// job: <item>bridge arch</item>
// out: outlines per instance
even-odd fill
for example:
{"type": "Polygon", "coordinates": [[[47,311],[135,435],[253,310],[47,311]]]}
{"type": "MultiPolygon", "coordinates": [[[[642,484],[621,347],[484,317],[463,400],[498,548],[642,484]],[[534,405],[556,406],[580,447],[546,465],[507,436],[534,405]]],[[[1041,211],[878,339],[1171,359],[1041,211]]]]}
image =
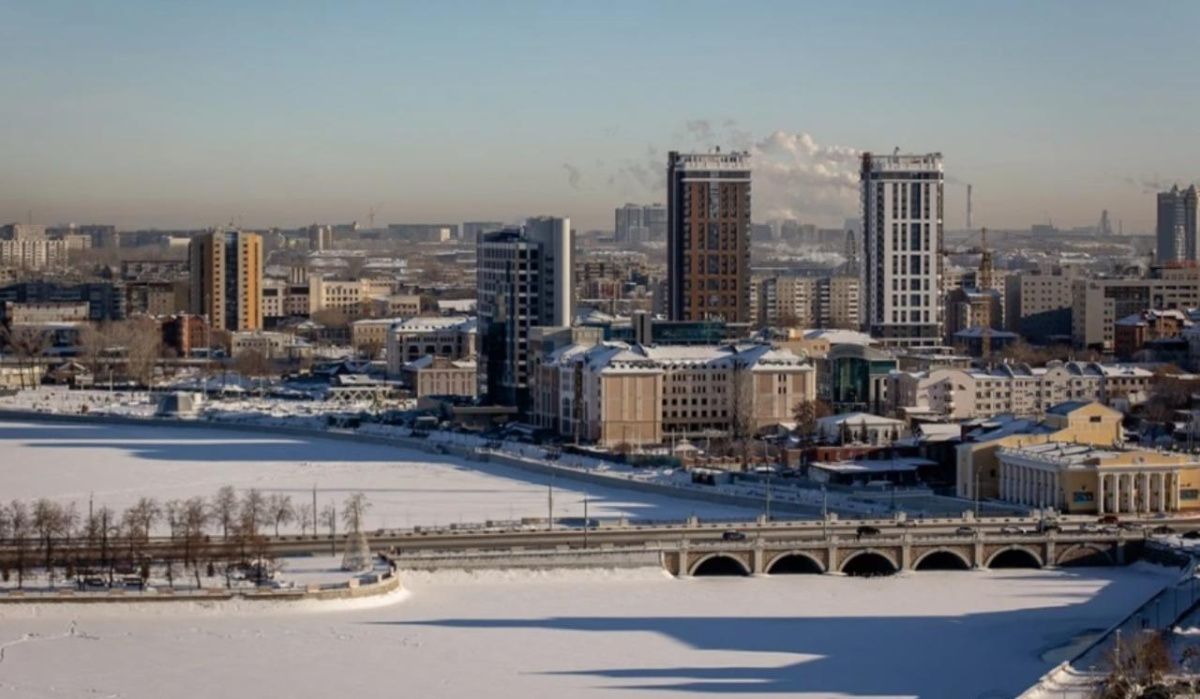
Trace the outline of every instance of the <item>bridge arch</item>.
{"type": "Polygon", "coordinates": [[[986,568],[1041,568],[1045,565],[1041,556],[1035,551],[1025,546],[1013,544],[999,549],[992,553],[988,558],[985,564],[986,568]]]}
{"type": "Polygon", "coordinates": [[[689,574],[696,577],[711,576],[749,576],[751,572],[745,563],[737,557],[726,553],[712,553],[701,557],[692,564],[689,574]]]}
{"type": "Polygon", "coordinates": [[[1056,564],[1063,567],[1080,566],[1113,566],[1115,562],[1110,551],[1104,546],[1085,542],[1072,545],[1067,547],[1058,555],[1056,564]]]}
{"type": "Polygon", "coordinates": [[[948,548],[935,548],[920,555],[912,564],[913,570],[970,570],[972,566],[971,562],[959,552],[948,548]]]}
{"type": "Polygon", "coordinates": [[[774,557],[765,567],[765,572],[772,575],[783,574],[821,574],[827,571],[825,567],[816,557],[801,551],[792,550],[782,552],[774,557]]]}
{"type": "Polygon", "coordinates": [[[895,560],[887,554],[875,549],[863,549],[852,553],[843,560],[840,571],[846,575],[867,577],[893,575],[899,571],[899,567],[895,560]]]}

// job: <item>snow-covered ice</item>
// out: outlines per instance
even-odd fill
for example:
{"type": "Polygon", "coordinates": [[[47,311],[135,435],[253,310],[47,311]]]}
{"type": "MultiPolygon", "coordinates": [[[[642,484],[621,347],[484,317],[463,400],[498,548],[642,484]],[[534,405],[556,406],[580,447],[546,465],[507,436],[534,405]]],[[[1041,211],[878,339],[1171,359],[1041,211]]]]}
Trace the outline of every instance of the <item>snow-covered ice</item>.
{"type": "MultiPolygon", "coordinates": [[[[46,497],[64,502],[73,500],[85,510],[89,498],[120,511],[145,495],[163,500],[212,495],[223,485],[289,494],[297,504],[308,501],[315,484],[319,508],[332,501],[338,506],[350,492],[364,491],[372,505],[367,518],[368,529],[440,525],[547,516],[549,478],[516,469],[381,444],[186,427],[68,423],[0,422],[0,481],[3,500],[46,497]]],[[[692,514],[711,519],[752,519],[754,510],[589,485],[565,479],[554,479],[554,516],[582,517],[585,491],[591,517],[627,516],[658,520],[681,520],[692,514]]]]}
{"type": "Polygon", "coordinates": [[[160,612],[138,616],[116,606],[49,609],[35,617],[0,605],[1,689],[23,697],[202,697],[225,693],[293,698],[392,695],[428,697],[670,697],[733,693],[751,696],[976,698],[1015,696],[1058,661],[1041,657],[1087,630],[1106,628],[1163,585],[1171,573],[1141,568],[1040,571],[928,572],[870,579],[829,576],[674,580],[659,571],[488,571],[406,574],[407,597],[384,607],[302,614],[252,610],[180,609],[174,619],[160,612]]]}

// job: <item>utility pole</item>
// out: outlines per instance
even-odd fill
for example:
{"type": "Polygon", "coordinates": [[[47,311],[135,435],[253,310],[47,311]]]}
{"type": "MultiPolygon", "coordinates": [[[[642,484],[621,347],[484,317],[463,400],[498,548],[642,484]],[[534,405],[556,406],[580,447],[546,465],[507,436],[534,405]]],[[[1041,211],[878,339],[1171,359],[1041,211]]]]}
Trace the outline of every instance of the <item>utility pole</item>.
{"type": "Polygon", "coordinates": [[[584,520],[583,525],[584,529],[583,534],[584,549],[588,549],[588,533],[589,527],[588,504],[588,496],[585,494],[583,502],[584,508],[584,520]]]}
{"type": "Polygon", "coordinates": [[[828,539],[828,505],[827,490],[825,485],[821,485],[822,501],[822,522],[823,538],[828,539]]]}
{"type": "Polygon", "coordinates": [[[314,531],[314,536],[317,536],[317,522],[319,514],[317,507],[317,485],[314,483],[312,491],[312,512],[314,531]]]}
{"type": "Polygon", "coordinates": [[[548,529],[552,531],[554,522],[553,517],[553,476],[551,476],[551,480],[548,484],[548,529]]]}
{"type": "Polygon", "coordinates": [[[771,513],[770,509],[771,503],[771,471],[768,467],[766,478],[765,501],[765,513],[766,521],[770,523],[771,517],[771,513]]]}

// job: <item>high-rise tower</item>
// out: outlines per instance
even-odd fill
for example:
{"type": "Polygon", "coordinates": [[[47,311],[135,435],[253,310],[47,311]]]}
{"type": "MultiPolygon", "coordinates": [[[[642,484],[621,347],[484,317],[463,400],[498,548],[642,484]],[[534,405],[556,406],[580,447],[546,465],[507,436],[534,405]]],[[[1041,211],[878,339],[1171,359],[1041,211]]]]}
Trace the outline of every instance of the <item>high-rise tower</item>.
{"type": "Polygon", "coordinates": [[[1174,185],[1170,191],[1159,193],[1157,197],[1157,236],[1156,261],[1161,264],[1177,263],[1197,260],[1197,190],[1194,185],[1183,191],[1174,185]]]}
{"type": "Polygon", "coordinates": [[[943,170],[941,153],[881,156],[866,153],[862,157],[861,180],[863,215],[863,287],[865,299],[865,329],[886,345],[905,347],[941,345],[943,334],[942,258],[943,214],[943,170]]]}
{"type": "Polygon", "coordinates": [[[262,325],[263,244],[259,235],[242,231],[214,230],[192,239],[189,245],[190,289],[189,306],[192,313],[207,316],[212,329],[231,331],[260,330],[262,325]]]}
{"type": "Polygon", "coordinates": [[[718,319],[733,323],[750,323],[750,271],[751,175],[749,154],[741,152],[722,153],[718,150],[712,153],[692,154],[671,151],[668,158],[667,201],[668,308],[671,320],[695,320],[718,319]]]}

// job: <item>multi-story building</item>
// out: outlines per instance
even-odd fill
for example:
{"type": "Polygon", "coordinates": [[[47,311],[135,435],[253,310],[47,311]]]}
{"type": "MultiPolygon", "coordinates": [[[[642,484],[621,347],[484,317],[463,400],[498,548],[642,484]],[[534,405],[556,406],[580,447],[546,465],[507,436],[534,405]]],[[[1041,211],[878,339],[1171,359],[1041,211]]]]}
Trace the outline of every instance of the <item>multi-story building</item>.
{"type": "Polygon", "coordinates": [[[392,324],[387,335],[387,373],[390,378],[399,378],[405,364],[429,355],[445,357],[454,360],[475,358],[477,354],[477,324],[475,318],[464,316],[447,316],[443,317],[415,317],[392,324]]]}
{"type": "Polygon", "coordinates": [[[360,318],[368,313],[373,298],[391,295],[395,290],[396,284],[393,280],[368,278],[345,280],[327,278],[320,276],[311,276],[308,280],[308,316],[323,310],[336,310],[350,319],[360,318]]]}
{"type": "Polygon", "coordinates": [[[62,239],[49,239],[46,234],[46,227],[41,225],[27,224],[8,224],[0,228],[0,266],[23,269],[36,270],[63,266],[67,263],[69,243],[62,239]]]}
{"type": "Polygon", "coordinates": [[[1010,275],[1005,279],[1006,329],[1017,333],[1034,343],[1045,343],[1057,339],[1070,337],[1072,330],[1072,300],[1074,279],[1081,277],[1078,268],[1057,266],[1052,268],[1032,270],[1010,275]]]}
{"type": "Polygon", "coordinates": [[[494,232],[506,228],[502,222],[492,221],[473,221],[471,222],[464,222],[461,226],[461,239],[469,243],[476,243],[479,235],[483,233],[494,232]]]}
{"type": "Polygon", "coordinates": [[[874,337],[889,346],[931,346],[941,344],[944,335],[942,287],[943,169],[941,154],[879,156],[866,152],[862,157],[861,178],[863,217],[863,286],[866,314],[864,327],[874,337]]]}
{"type": "Polygon", "coordinates": [[[816,398],[813,366],[790,352],[759,343],[715,346],[649,346],[610,342],[589,346],[572,344],[551,354],[542,365],[538,380],[556,381],[559,400],[541,405],[556,414],[537,418],[538,424],[556,425],[562,436],[608,446],[656,444],[668,439],[739,437],[751,436],[767,428],[792,421],[796,404],[816,398]]]}
{"type": "Polygon", "coordinates": [[[393,326],[405,319],[402,318],[373,318],[355,321],[350,325],[351,339],[351,345],[355,350],[372,358],[379,356],[387,346],[389,334],[393,326]]]}
{"type": "Polygon", "coordinates": [[[414,397],[419,398],[431,396],[458,396],[474,398],[477,394],[478,386],[476,371],[477,367],[474,359],[452,359],[442,356],[426,355],[403,366],[402,371],[405,382],[412,390],[414,397]]]}
{"type": "Polygon", "coordinates": [[[404,224],[388,224],[388,236],[394,239],[408,242],[427,243],[446,242],[457,237],[458,228],[457,224],[423,223],[408,223],[404,224]]]}
{"type": "Polygon", "coordinates": [[[757,286],[757,323],[766,326],[784,325],[808,328],[840,328],[855,329],[860,327],[861,321],[859,310],[859,281],[858,277],[838,276],[804,277],[793,276],[778,276],[765,278],[757,286]]]}
{"type": "Polygon", "coordinates": [[[673,320],[719,319],[731,323],[750,323],[751,314],[750,263],[751,181],[750,158],[746,152],[689,154],[671,151],[668,157],[668,232],[667,239],[669,316],[673,320]]]}
{"type": "Polygon", "coordinates": [[[481,392],[493,403],[516,406],[521,413],[527,412],[530,405],[528,381],[529,367],[528,340],[531,328],[538,326],[568,327],[573,319],[573,238],[568,218],[539,217],[529,219],[523,228],[481,234],[477,248],[477,310],[479,323],[481,392]]]}
{"type": "Polygon", "coordinates": [[[167,316],[187,311],[189,303],[189,287],[186,281],[136,281],[124,283],[127,314],[134,315],[167,316]]]}
{"type": "Polygon", "coordinates": [[[667,208],[661,204],[640,205],[628,203],[622,207],[615,209],[614,240],[618,243],[638,243],[663,240],[666,234],[667,224],[667,208]]]}
{"type": "Polygon", "coordinates": [[[1075,279],[1072,284],[1072,306],[1071,311],[1072,341],[1075,346],[1111,351],[1115,344],[1115,324],[1117,320],[1151,309],[1163,310],[1197,308],[1200,304],[1200,269],[1193,267],[1155,268],[1149,278],[1111,278],[1075,279]]]}
{"type": "Polygon", "coordinates": [[[29,303],[64,303],[85,302],[88,306],[88,320],[92,322],[100,322],[124,319],[126,317],[125,296],[122,285],[108,282],[93,282],[77,284],[60,284],[48,282],[23,282],[0,287],[0,310],[4,309],[6,302],[29,303]]]}
{"type": "Polygon", "coordinates": [[[1000,414],[1009,414],[1021,417],[1041,417],[1053,406],[1068,401],[1098,402],[1123,407],[1144,402],[1148,396],[1153,374],[1147,370],[1126,365],[1073,362],[1053,362],[1045,367],[1033,367],[1023,364],[1004,364],[990,371],[950,368],[921,372],[893,372],[888,376],[890,413],[898,417],[920,415],[959,420],[985,418],[1000,414]]]}
{"type": "Polygon", "coordinates": [[[1148,342],[1169,338],[1177,338],[1181,336],[1185,328],[1191,324],[1184,311],[1176,309],[1170,310],[1149,309],[1117,320],[1114,325],[1114,353],[1117,358],[1129,361],[1148,342]]]}
{"type": "Polygon", "coordinates": [[[192,314],[206,315],[213,330],[244,331],[260,330],[263,324],[262,307],[263,253],[262,239],[259,235],[242,231],[214,230],[193,238],[189,246],[189,260],[191,280],[189,307],[192,314]]]}
{"type": "Polygon", "coordinates": [[[312,224],[307,229],[307,234],[310,250],[317,251],[324,251],[332,248],[333,242],[333,227],[329,225],[324,225],[312,224]]]}
{"type": "Polygon", "coordinates": [[[230,333],[230,355],[236,358],[251,352],[258,352],[263,358],[294,360],[309,358],[313,355],[313,348],[308,342],[294,335],[287,333],[257,330],[234,332],[230,333]]]}
{"type": "Polygon", "coordinates": [[[1170,264],[1197,260],[1197,206],[1198,194],[1194,185],[1185,190],[1180,190],[1176,185],[1169,191],[1159,193],[1157,197],[1156,259],[1159,264],[1170,264]]]}
{"type": "Polygon", "coordinates": [[[88,321],[90,312],[88,303],[80,301],[70,302],[10,302],[3,302],[3,320],[10,325],[33,325],[53,323],[79,323],[88,321]]]}

